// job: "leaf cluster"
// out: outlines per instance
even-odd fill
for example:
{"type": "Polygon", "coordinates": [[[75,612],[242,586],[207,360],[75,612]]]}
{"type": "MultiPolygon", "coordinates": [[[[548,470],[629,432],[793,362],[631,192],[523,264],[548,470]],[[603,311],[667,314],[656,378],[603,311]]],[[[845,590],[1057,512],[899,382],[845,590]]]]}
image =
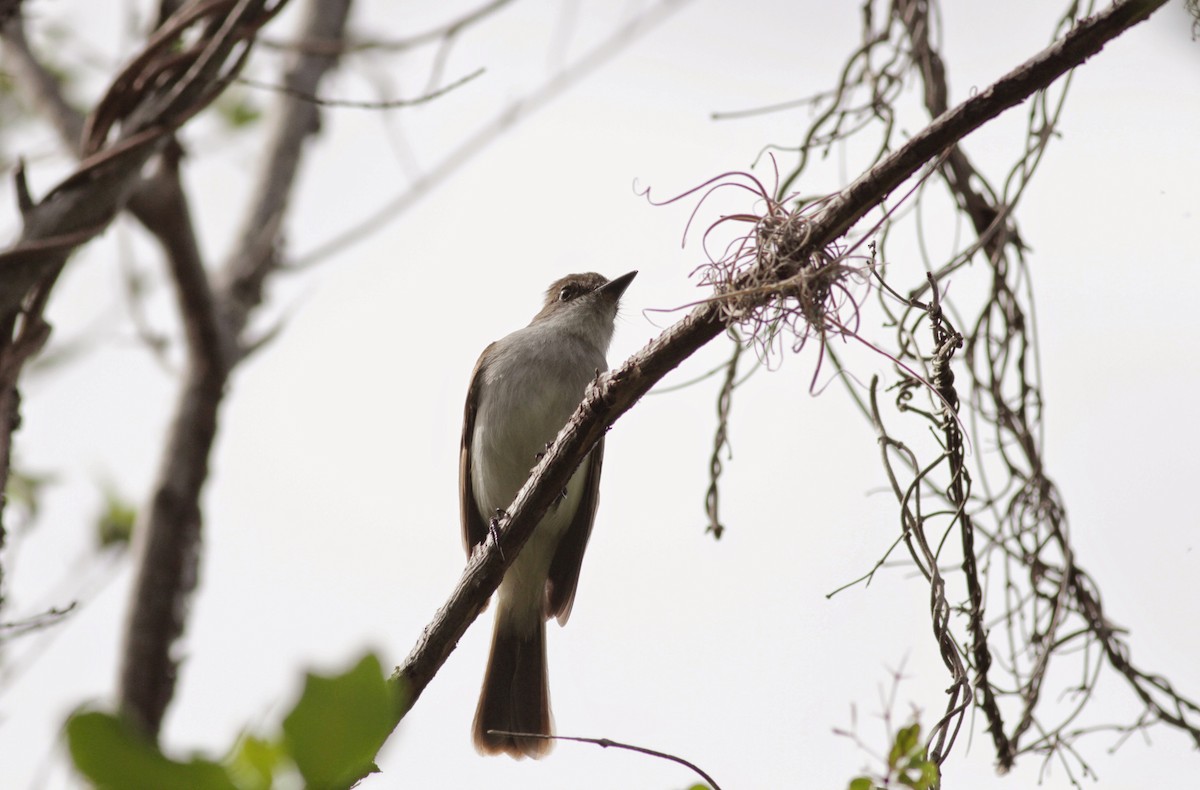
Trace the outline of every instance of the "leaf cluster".
{"type": "Polygon", "coordinates": [[[222,760],[200,755],[182,760],[166,756],[134,723],[121,715],[95,710],[73,713],[66,726],[69,750],[76,769],[97,788],[128,790],[268,790],[282,782],[322,790],[347,789],[378,770],[374,758],[397,723],[408,696],[399,683],[387,681],[379,658],[368,652],[349,672],[328,676],[308,673],[300,699],[284,718],[280,732],[270,737],[243,733],[222,760]]]}
{"type": "Polygon", "coordinates": [[[929,759],[919,723],[914,723],[897,731],[887,759],[887,773],[880,777],[858,776],[849,783],[848,790],[873,790],[877,788],[902,787],[911,790],[936,790],[940,782],[940,774],[937,764],[929,759]]]}

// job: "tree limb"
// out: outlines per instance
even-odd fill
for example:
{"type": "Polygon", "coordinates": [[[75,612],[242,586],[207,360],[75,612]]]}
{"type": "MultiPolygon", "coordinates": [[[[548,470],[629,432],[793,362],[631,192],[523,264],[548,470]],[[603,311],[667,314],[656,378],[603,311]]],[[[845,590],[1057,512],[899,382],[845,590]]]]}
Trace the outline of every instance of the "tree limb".
{"type": "MultiPolygon", "coordinates": [[[[192,238],[181,190],[165,196],[165,218],[182,223],[173,229],[163,226],[188,342],[188,370],[148,514],[143,525],[144,542],[125,641],[119,692],[122,709],[137,720],[149,734],[156,735],[174,690],[177,667],[171,649],[184,630],[188,599],[196,583],[203,517],[200,500],[216,435],[219,411],[230,375],[241,357],[241,337],[254,308],[261,303],[264,280],[274,268],[274,252],[282,231],[282,220],[300,164],[304,141],[319,129],[319,107],[281,95],[282,108],[257,189],[258,194],[234,253],[222,268],[221,283],[213,287],[192,238]]],[[[304,35],[333,39],[342,37],[352,0],[314,0],[309,4],[304,35]]],[[[286,83],[299,91],[315,92],[325,74],[337,63],[334,55],[307,54],[296,57],[286,83]]],[[[174,161],[167,156],[163,166],[174,167],[174,161]]],[[[165,183],[178,185],[177,176],[165,183]]]]}
{"type": "Polygon", "coordinates": [[[233,360],[195,237],[186,199],[178,175],[178,156],[171,155],[161,158],[159,175],[139,194],[142,218],[165,248],[187,341],[187,368],[180,402],[167,439],[160,477],[140,527],[142,544],[124,645],[118,693],[122,710],[136,720],[148,733],[157,734],[165,708],[173,694],[176,668],[169,650],[184,628],[187,597],[195,589],[202,517],[198,496],[208,475],[208,458],[217,431],[217,412],[233,360]]]}
{"type": "Polygon", "coordinates": [[[97,109],[104,111],[105,125],[82,121],[63,99],[57,83],[30,53],[19,19],[8,20],[3,29],[4,38],[37,103],[44,107],[70,151],[87,155],[74,171],[38,203],[29,195],[21,169],[17,174],[18,199],[23,223],[17,244],[0,254],[0,488],[7,482],[12,434],[19,425],[17,382],[25,362],[39,349],[50,332],[41,315],[55,281],[73,250],[103,230],[136,192],[144,165],[170,142],[172,131],[209,103],[246,56],[244,38],[275,13],[286,0],[278,0],[268,8],[266,0],[211,0],[195,7],[207,14],[229,9],[229,19],[237,22],[225,35],[214,35],[161,59],[144,55],[134,60],[153,76],[139,81],[128,68],[113,85],[97,109]],[[117,120],[122,121],[119,133],[109,142],[109,131],[117,120]],[[81,129],[97,129],[83,143],[81,129]]]}

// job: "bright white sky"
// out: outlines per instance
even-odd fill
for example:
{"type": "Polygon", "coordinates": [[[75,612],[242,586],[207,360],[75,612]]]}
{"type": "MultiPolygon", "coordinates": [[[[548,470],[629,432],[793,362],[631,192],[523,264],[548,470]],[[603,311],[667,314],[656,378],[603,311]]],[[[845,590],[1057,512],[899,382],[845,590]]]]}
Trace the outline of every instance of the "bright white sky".
{"type": "MultiPolygon", "coordinates": [[[[678,248],[689,207],[652,208],[633,194],[634,180],[664,197],[727,170],[747,168],[765,143],[795,144],[808,119],[803,111],[714,124],[707,114],[788,100],[829,87],[858,34],[858,3],[696,2],[486,151],[386,229],[273,288],[271,317],[286,319],[285,332],[235,377],[206,494],[206,545],[177,697],[168,714],[164,739],[176,753],[224,748],[240,728],[272,729],[295,695],[303,668],[342,669],[367,647],[398,664],[454,583],[462,565],[455,487],[462,398],[478,351],[533,316],[547,283],[569,271],[642,272],[629,290],[609,360],[616,365],[675,317],[643,309],[677,307],[702,296],[687,275],[702,260],[698,244],[678,248]]],[[[645,399],[609,435],[601,508],[569,627],[549,629],[551,685],[559,733],[609,737],[679,754],[700,764],[726,787],[843,787],[869,759],[832,728],[850,728],[855,707],[862,739],[883,750],[880,691],[904,664],[895,715],[918,709],[927,727],[940,716],[946,679],[929,632],[924,583],[899,569],[827,601],[825,594],[865,572],[893,539],[897,521],[872,434],[836,383],[815,398],[808,391],[813,352],[753,378],[734,399],[733,452],[721,494],[728,535],[718,544],[704,534],[703,500],[718,381],[645,399]]],[[[1018,213],[1035,283],[1046,399],[1046,461],[1066,500],[1081,564],[1096,577],[1113,621],[1130,628],[1133,660],[1200,698],[1196,517],[1200,322],[1194,318],[1200,275],[1194,244],[1200,227],[1200,52],[1178,1],[1095,57],[1076,76],[1061,132],[1018,213]]],[[[69,268],[50,310],[57,344],[91,334],[101,343],[75,364],[27,381],[19,465],[58,476],[33,534],[11,537],[8,620],[82,596],[83,609],[43,641],[26,640],[5,658],[23,672],[0,689],[0,757],[6,787],[62,786],[67,780],[54,735],[74,705],[111,699],[131,572],[82,562],[105,481],[141,500],[153,475],[177,383],[135,339],[118,286],[130,266],[161,282],[159,263],[134,226],[123,222],[69,268]]],[[[379,207],[495,111],[610,30],[618,12],[524,0],[462,39],[446,66],[449,78],[486,66],[487,75],[439,103],[392,115],[350,110],[332,112],[299,188],[288,249],[302,255],[379,207]]],[[[387,748],[369,787],[680,788],[695,779],[680,767],[630,754],[565,743],[541,763],[476,756],[468,735],[491,628],[490,612],[473,626],[387,748]]],[[[1044,46],[1053,25],[1048,3],[947,3],[944,43],[955,103],[1044,46]]],[[[191,186],[205,253],[220,261],[258,159],[255,134],[229,139],[203,123],[189,132],[191,186]]],[[[1108,755],[1113,735],[1082,742],[1103,788],[1165,787],[1200,768],[1186,737],[1160,728],[1108,755]]],[[[1000,779],[978,720],[944,770],[948,787],[1068,787],[1064,769],[1027,756],[1010,778],[1000,779]]],[[[421,92],[428,72],[423,58],[354,59],[324,94],[368,99],[381,81],[407,97],[421,92]]],[[[418,31],[444,17],[382,0],[359,8],[355,29],[385,38],[418,31]]],[[[1024,110],[967,140],[967,151],[997,180],[1019,144],[1024,110]]],[[[108,16],[89,25],[75,67],[109,63],[132,34],[108,16]]],[[[1138,714],[1121,680],[1103,679],[1096,720],[1128,722],[1138,714]]],[[[678,384],[711,368],[728,350],[718,341],[664,382],[678,384]]],[[[803,190],[833,190],[858,168],[835,158],[803,190]]],[[[916,255],[898,246],[891,251],[894,278],[920,277],[916,255]]],[[[35,157],[30,168],[35,191],[50,188],[61,166],[35,157]]],[[[69,20],[89,3],[30,4],[30,13],[69,20]]],[[[147,308],[156,327],[174,332],[162,287],[147,308]]],[[[853,362],[861,381],[887,365],[865,354],[853,362]]],[[[931,226],[926,233],[948,247],[955,228],[931,226]]]]}

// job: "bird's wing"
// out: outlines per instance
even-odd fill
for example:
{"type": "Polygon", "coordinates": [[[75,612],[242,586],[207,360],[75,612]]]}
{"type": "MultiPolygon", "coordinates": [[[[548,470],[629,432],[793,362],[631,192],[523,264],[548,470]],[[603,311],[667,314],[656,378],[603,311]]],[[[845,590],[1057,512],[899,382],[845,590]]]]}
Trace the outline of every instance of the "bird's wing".
{"type": "Polygon", "coordinates": [[[583,557],[597,511],[599,485],[605,441],[602,437],[584,462],[585,467],[578,472],[586,475],[582,495],[573,520],[562,537],[550,566],[546,591],[546,617],[556,617],[561,626],[567,622],[573,605],[583,557]]]}
{"type": "Polygon", "coordinates": [[[474,429],[479,392],[483,375],[484,360],[494,344],[493,342],[481,355],[473,371],[465,405],[460,460],[460,514],[464,547],[469,558],[474,546],[483,542],[488,535],[488,524],[480,513],[474,497],[471,469],[471,445],[474,429]]]}

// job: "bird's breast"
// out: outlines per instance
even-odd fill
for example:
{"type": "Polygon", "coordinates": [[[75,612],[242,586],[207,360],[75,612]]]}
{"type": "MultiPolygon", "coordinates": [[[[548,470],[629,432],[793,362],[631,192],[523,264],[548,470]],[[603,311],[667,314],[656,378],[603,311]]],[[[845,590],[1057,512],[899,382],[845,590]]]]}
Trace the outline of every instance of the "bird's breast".
{"type": "Polygon", "coordinates": [[[547,444],[553,441],[583,398],[587,386],[598,370],[606,367],[603,354],[584,343],[561,337],[523,337],[516,333],[496,344],[499,348],[483,374],[472,442],[472,474],[477,503],[484,514],[509,505],[547,444]]]}

